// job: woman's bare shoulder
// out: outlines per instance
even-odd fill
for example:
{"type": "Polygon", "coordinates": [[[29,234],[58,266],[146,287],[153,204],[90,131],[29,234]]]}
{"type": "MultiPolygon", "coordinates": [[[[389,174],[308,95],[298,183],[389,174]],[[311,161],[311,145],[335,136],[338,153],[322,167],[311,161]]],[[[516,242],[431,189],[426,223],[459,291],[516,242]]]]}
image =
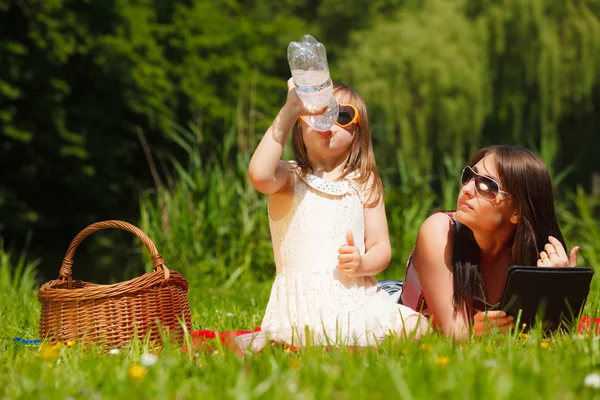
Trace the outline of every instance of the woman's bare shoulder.
{"type": "Polygon", "coordinates": [[[447,237],[452,228],[454,223],[451,216],[444,212],[437,212],[428,217],[422,224],[419,230],[419,236],[425,235],[426,236],[436,237],[439,236],[443,237],[447,237]]]}
{"type": "Polygon", "coordinates": [[[413,255],[413,262],[418,271],[422,272],[423,268],[431,271],[440,269],[447,268],[452,257],[453,237],[452,233],[453,229],[453,222],[450,216],[442,212],[438,212],[428,217],[423,223],[419,231],[413,255]]]}

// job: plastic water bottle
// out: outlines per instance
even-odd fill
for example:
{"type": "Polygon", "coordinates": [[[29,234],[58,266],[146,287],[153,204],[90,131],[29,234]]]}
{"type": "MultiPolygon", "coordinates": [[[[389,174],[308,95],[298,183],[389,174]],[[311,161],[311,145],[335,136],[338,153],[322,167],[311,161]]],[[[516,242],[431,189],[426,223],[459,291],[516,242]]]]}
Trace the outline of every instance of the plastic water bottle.
{"type": "Polygon", "coordinates": [[[288,47],[288,60],[293,80],[296,86],[298,95],[306,105],[319,109],[326,105],[329,106],[324,114],[316,116],[305,116],[305,120],[312,128],[322,131],[328,131],[335,123],[339,114],[338,104],[333,94],[333,87],[329,71],[325,46],[312,36],[307,34],[298,42],[291,41],[288,47]]]}

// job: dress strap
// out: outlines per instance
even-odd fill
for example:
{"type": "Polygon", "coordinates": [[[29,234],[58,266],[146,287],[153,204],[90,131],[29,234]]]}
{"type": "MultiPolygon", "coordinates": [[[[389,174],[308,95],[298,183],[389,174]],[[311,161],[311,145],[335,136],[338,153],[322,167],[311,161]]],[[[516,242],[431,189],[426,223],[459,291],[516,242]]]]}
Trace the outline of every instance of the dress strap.
{"type": "Polygon", "coordinates": [[[456,220],[454,211],[443,211],[450,219],[451,223],[454,227],[456,233],[459,229],[461,224],[456,220]]]}

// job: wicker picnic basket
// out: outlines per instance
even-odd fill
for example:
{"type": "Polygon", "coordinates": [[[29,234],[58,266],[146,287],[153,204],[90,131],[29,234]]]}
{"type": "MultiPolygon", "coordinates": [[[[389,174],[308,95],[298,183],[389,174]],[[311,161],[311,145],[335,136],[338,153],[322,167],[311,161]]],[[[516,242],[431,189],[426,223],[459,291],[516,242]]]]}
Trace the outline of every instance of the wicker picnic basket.
{"type": "Polygon", "coordinates": [[[180,273],[168,269],[150,238],[141,230],[126,222],[114,220],[93,223],[85,228],[73,239],[63,260],[58,279],[47,282],[39,289],[38,298],[41,303],[41,313],[40,330],[41,338],[57,342],[83,339],[87,343],[94,343],[105,346],[106,349],[121,347],[136,336],[143,340],[148,335],[151,341],[161,342],[162,333],[167,332],[178,340],[182,340],[183,324],[191,328],[190,308],[187,297],[188,283],[180,273]],[[73,256],[79,244],[91,233],[108,228],[118,228],[131,232],[140,238],[152,256],[153,271],[131,280],[109,285],[95,284],[72,279],[73,256]]]}

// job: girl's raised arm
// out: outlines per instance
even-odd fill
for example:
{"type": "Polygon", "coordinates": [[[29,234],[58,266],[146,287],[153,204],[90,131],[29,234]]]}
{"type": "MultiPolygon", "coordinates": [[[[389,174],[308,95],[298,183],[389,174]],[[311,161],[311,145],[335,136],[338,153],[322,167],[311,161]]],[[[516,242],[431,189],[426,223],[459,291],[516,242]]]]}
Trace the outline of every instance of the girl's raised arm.
{"type": "Polygon", "coordinates": [[[249,165],[248,172],[250,180],[254,187],[261,192],[267,194],[272,194],[277,192],[284,186],[288,179],[290,174],[289,165],[281,160],[288,137],[293,126],[300,116],[305,115],[313,115],[321,114],[325,111],[326,107],[319,110],[309,110],[298,96],[296,92],[294,83],[291,78],[288,81],[288,93],[286,102],[269,128],[263,137],[252,157],[249,165]]]}

